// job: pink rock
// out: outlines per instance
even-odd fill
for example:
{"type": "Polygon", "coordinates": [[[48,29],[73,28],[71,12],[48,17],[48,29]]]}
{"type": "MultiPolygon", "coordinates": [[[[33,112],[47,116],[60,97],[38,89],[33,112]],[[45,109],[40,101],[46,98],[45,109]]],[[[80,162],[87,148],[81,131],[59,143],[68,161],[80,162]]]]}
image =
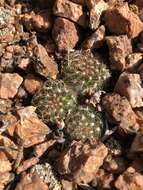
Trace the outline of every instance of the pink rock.
{"type": "Polygon", "coordinates": [[[14,97],[17,93],[18,89],[20,86],[23,80],[23,78],[19,75],[16,73],[10,74],[12,73],[4,73],[2,74],[1,72],[0,77],[0,98],[6,99],[10,98],[14,98],[14,97]]]}

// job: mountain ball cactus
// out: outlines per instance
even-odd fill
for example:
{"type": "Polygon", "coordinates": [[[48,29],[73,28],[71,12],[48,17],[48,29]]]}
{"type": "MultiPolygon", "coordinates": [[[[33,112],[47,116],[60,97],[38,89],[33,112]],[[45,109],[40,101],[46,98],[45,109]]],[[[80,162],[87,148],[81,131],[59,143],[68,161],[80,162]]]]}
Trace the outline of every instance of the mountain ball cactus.
{"type": "Polygon", "coordinates": [[[86,95],[91,95],[95,92],[99,90],[103,90],[107,80],[110,76],[110,73],[107,67],[104,63],[103,58],[98,54],[93,55],[88,49],[87,51],[81,50],[71,50],[73,51],[69,51],[62,62],[61,69],[62,80],[76,92],[79,94],[86,95]]]}
{"type": "Polygon", "coordinates": [[[37,107],[37,112],[41,119],[46,123],[50,123],[59,125],[60,127],[64,127],[64,121],[67,115],[73,108],[76,104],[76,100],[74,95],[62,81],[58,80],[56,80],[48,79],[44,84],[42,88],[35,94],[32,100],[32,104],[37,107]]]}

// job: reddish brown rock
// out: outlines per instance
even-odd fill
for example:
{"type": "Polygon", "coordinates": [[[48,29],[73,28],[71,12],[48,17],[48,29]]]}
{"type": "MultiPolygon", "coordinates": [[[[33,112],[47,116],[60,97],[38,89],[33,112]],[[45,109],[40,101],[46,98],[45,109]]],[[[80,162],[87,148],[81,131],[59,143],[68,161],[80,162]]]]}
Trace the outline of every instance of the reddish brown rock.
{"type": "Polygon", "coordinates": [[[89,144],[83,144],[80,142],[78,142],[74,141],[71,145],[71,146],[67,152],[63,153],[57,163],[59,164],[57,165],[59,173],[62,174],[69,174],[77,184],[83,183],[87,183],[91,182],[94,178],[99,168],[103,163],[104,158],[107,156],[108,151],[105,145],[103,144],[94,144],[93,146],[89,144]]]}
{"type": "Polygon", "coordinates": [[[49,31],[52,27],[53,21],[51,11],[48,9],[44,9],[46,10],[43,10],[37,13],[32,13],[34,12],[27,14],[29,13],[24,14],[21,19],[23,23],[28,30],[31,30],[35,29],[36,31],[45,32],[49,31]]]}
{"type": "Polygon", "coordinates": [[[5,153],[1,151],[0,152],[0,173],[3,173],[8,172],[12,170],[12,165],[8,159],[5,153]]]}
{"type": "Polygon", "coordinates": [[[57,18],[55,21],[52,33],[53,38],[57,46],[59,51],[62,52],[67,51],[69,49],[73,49],[77,43],[79,39],[78,35],[78,31],[74,23],[70,22],[70,21],[63,18],[57,18]]]}
{"type": "Polygon", "coordinates": [[[134,168],[130,167],[123,173],[123,174],[119,176],[115,182],[115,187],[119,190],[142,190],[143,188],[143,175],[139,174],[141,173],[136,172],[134,168]]]}
{"type": "Polygon", "coordinates": [[[143,54],[141,53],[133,53],[129,54],[126,58],[126,64],[128,65],[127,68],[128,66],[128,71],[133,72],[137,72],[138,70],[138,68],[142,62],[143,58],[143,54]]]}
{"type": "Polygon", "coordinates": [[[3,113],[4,114],[10,111],[11,110],[12,102],[11,100],[7,99],[8,100],[4,99],[0,99],[0,113],[3,113]]]}
{"type": "Polygon", "coordinates": [[[131,41],[129,39],[126,35],[122,35],[120,36],[114,36],[106,37],[106,41],[109,48],[109,52],[111,64],[111,67],[112,69],[121,71],[125,69],[128,65],[126,63],[126,56],[130,54],[132,51],[131,41]]]}
{"type": "Polygon", "coordinates": [[[17,185],[15,189],[16,190],[48,190],[48,186],[41,180],[37,174],[27,174],[23,175],[20,181],[17,185]]]}
{"type": "Polygon", "coordinates": [[[104,162],[103,168],[110,173],[121,173],[125,171],[126,167],[125,160],[121,157],[111,157],[113,156],[109,154],[106,158],[104,162]]]}
{"type": "Polygon", "coordinates": [[[35,60],[34,65],[36,72],[43,76],[47,78],[48,77],[53,78],[51,79],[56,79],[58,72],[58,67],[54,60],[49,56],[46,50],[42,45],[39,44],[35,47],[34,52],[34,58],[35,60]]]}
{"type": "Polygon", "coordinates": [[[132,153],[134,152],[138,153],[136,152],[143,152],[143,132],[142,127],[141,129],[136,135],[132,143],[130,150],[132,153]]]}
{"type": "Polygon", "coordinates": [[[100,24],[101,18],[102,14],[103,16],[104,11],[108,9],[108,4],[104,2],[106,1],[103,0],[99,0],[101,1],[96,1],[98,2],[94,4],[96,5],[90,6],[89,7],[90,11],[89,26],[90,28],[94,30],[97,29],[100,24]]]}
{"type": "Polygon", "coordinates": [[[0,77],[0,98],[6,99],[10,98],[14,98],[14,97],[17,93],[18,89],[20,86],[23,80],[23,78],[19,75],[16,73],[11,74],[9,73],[4,73],[2,74],[1,72],[0,77]]]}
{"type": "Polygon", "coordinates": [[[86,16],[83,12],[82,10],[82,6],[78,4],[74,3],[70,1],[64,0],[56,0],[56,3],[54,5],[53,11],[55,15],[61,17],[66,18],[84,27],[88,26],[87,25],[87,20],[86,16]]]}
{"type": "Polygon", "coordinates": [[[16,172],[18,174],[19,174],[24,171],[25,171],[31,167],[35,165],[39,162],[39,158],[35,157],[33,157],[29,159],[22,162],[20,166],[17,167],[16,172]]]}
{"type": "Polygon", "coordinates": [[[100,48],[103,44],[104,42],[105,33],[105,29],[104,25],[101,25],[96,31],[83,42],[82,47],[82,48],[86,50],[87,49],[91,49],[91,50],[100,48]]]}
{"type": "Polygon", "coordinates": [[[24,147],[29,147],[42,142],[44,141],[46,135],[49,134],[50,130],[49,130],[48,126],[47,126],[38,118],[36,113],[35,112],[35,107],[30,106],[28,107],[22,108],[18,110],[17,109],[18,116],[19,114],[20,119],[16,126],[16,134],[22,139],[24,143],[24,147]]]}
{"type": "Polygon", "coordinates": [[[38,77],[32,74],[28,74],[25,78],[24,82],[24,86],[28,93],[29,92],[31,94],[33,94],[37,91],[39,90],[43,83],[43,81],[38,77]]]}
{"type": "Polygon", "coordinates": [[[143,93],[142,82],[139,74],[133,74],[124,72],[124,73],[121,74],[116,84],[114,91],[118,93],[122,96],[124,96],[128,99],[130,103],[133,108],[138,107],[142,107],[143,105],[143,93]]]}
{"type": "Polygon", "coordinates": [[[119,126],[119,129],[123,130],[124,132],[131,133],[136,133],[139,128],[139,127],[136,120],[136,116],[132,109],[130,104],[126,98],[124,97],[122,97],[118,94],[108,94],[103,97],[102,102],[103,107],[105,110],[108,120],[113,123],[119,126]]]}
{"type": "Polygon", "coordinates": [[[12,181],[12,180],[14,176],[14,175],[8,172],[4,172],[6,173],[0,173],[0,190],[4,190],[7,184],[12,181]]]}
{"type": "Polygon", "coordinates": [[[17,66],[21,69],[26,70],[30,63],[30,58],[22,58],[17,62],[17,66]]]}
{"type": "Polygon", "coordinates": [[[112,8],[106,11],[105,16],[105,23],[110,31],[115,34],[118,35],[126,34],[129,36],[127,37],[133,38],[137,37],[139,34],[143,29],[143,24],[138,16],[129,9],[128,4],[129,3],[124,3],[120,5],[112,8]]]}

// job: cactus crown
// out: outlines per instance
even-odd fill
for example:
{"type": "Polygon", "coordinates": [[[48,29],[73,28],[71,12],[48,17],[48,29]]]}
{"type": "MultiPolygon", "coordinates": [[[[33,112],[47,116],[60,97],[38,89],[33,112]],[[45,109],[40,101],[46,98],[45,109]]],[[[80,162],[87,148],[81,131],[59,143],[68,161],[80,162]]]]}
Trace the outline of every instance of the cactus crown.
{"type": "Polygon", "coordinates": [[[105,67],[107,66],[103,63],[103,59],[99,56],[101,55],[97,54],[93,55],[90,51],[76,50],[74,51],[70,51],[66,57],[65,55],[65,58],[62,64],[61,71],[62,76],[65,83],[70,86],[73,90],[79,92],[83,94],[90,94],[103,88],[103,84],[106,79],[110,77],[109,70],[105,67]]]}
{"type": "Polygon", "coordinates": [[[76,102],[75,98],[73,94],[62,81],[58,80],[59,81],[56,80],[48,79],[40,90],[33,98],[32,102],[37,108],[37,112],[41,118],[45,123],[51,122],[54,124],[61,123],[65,120],[67,113],[71,110],[74,105],[75,107],[75,102],[76,102]]]}
{"type": "Polygon", "coordinates": [[[68,136],[73,140],[73,139],[85,141],[88,139],[98,139],[101,137],[103,129],[103,119],[100,113],[94,110],[89,107],[85,107],[79,106],[76,108],[71,112],[68,115],[65,122],[66,124],[65,130],[68,136]]]}

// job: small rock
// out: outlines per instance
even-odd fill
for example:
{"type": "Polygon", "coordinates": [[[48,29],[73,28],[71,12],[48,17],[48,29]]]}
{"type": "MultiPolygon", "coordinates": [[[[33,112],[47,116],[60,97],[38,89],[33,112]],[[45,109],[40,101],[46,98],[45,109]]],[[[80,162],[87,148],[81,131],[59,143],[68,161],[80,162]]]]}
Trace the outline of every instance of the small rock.
{"type": "Polygon", "coordinates": [[[16,190],[47,190],[49,189],[47,185],[41,180],[37,174],[26,174],[24,175],[23,175],[20,181],[17,185],[15,189],[16,190]]]}
{"type": "Polygon", "coordinates": [[[18,68],[25,70],[27,69],[30,63],[30,58],[22,58],[18,60],[17,65],[18,68]]]}
{"type": "Polygon", "coordinates": [[[104,42],[105,33],[105,29],[104,25],[101,25],[96,31],[83,42],[82,47],[82,48],[86,50],[87,49],[91,49],[91,50],[100,48],[103,44],[104,42]]]}
{"type": "Polygon", "coordinates": [[[10,98],[14,98],[14,97],[17,93],[18,89],[20,86],[23,80],[23,79],[19,74],[15,73],[11,74],[12,73],[1,73],[0,76],[0,98],[6,99],[10,98]]]}
{"type": "Polygon", "coordinates": [[[106,37],[106,41],[109,48],[109,52],[111,64],[111,67],[112,69],[121,71],[125,69],[128,66],[126,62],[126,56],[130,54],[132,52],[132,48],[131,41],[126,35],[122,35],[120,36],[114,36],[106,37]]]}
{"type": "Polygon", "coordinates": [[[4,190],[7,184],[12,181],[14,175],[12,173],[6,172],[2,173],[4,172],[0,172],[0,190],[4,190]]]}
{"type": "Polygon", "coordinates": [[[36,72],[43,76],[47,78],[48,77],[53,78],[51,79],[56,79],[58,72],[58,67],[54,60],[50,57],[49,56],[45,48],[40,44],[39,44],[35,47],[34,52],[34,65],[36,72]]]}
{"type": "Polygon", "coordinates": [[[1,151],[0,154],[0,173],[3,173],[8,172],[12,170],[12,166],[5,153],[1,151]]]}
{"type": "Polygon", "coordinates": [[[73,190],[75,188],[72,182],[70,181],[68,181],[63,179],[61,180],[62,188],[64,190],[73,190]]]}
{"type": "Polygon", "coordinates": [[[11,110],[12,102],[11,100],[7,99],[8,100],[4,99],[0,99],[0,113],[4,114],[11,110]]]}
{"type": "Polygon", "coordinates": [[[137,189],[138,190],[142,190],[143,188],[143,175],[139,174],[141,173],[136,172],[134,168],[130,167],[123,173],[123,174],[119,176],[115,182],[115,187],[119,190],[133,190],[137,189]]]}
{"type": "Polygon", "coordinates": [[[57,46],[59,51],[62,52],[66,51],[70,49],[73,49],[77,43],[79,39],[78,32],[78,31],[74,23],[70,22],[70,21],[63,18],[57,18],[55,21],[53,28],[52,35],[55,42],[57,46]]]}
{"type": "Polygon", "coordinates": [[[109,154],[106,158],[104,162],[103,168],[110,173],[121,173],[125,171],[126,167],[125,160],[121,157],[113,157],[109,154]]]}
{"type": "Polygon", "coordinates": [[[50,31],[50,30],[52,27],[53,21],[51,11],[47,9],[43,10],[39,12],[34,14],[33,12],[28,14],[29,13],[24,14],[21,19],[23,23],[28,30],[32,30],[36,29],[34,30],[41,32],[45,32],[50,31]]]}
{"type": "Polygon", "coordinates": [[[58,170],[60,174],[66,174],[70,175],[77,184],[83,183],[87,183],[91,182],[94,178],[99,168],[103,163],[104,158],[107,156],[108,151],[105,145],[101,143],[95,145],[86,144],[88,143],[83,144],[80,142],[78,142],[74,141],[68,151],[62,154],[57,163],[58,163],[58,170]]]}
{"type": "Polygon", "coordinates": [[[118,93],[122,96],[125,96],[128,100],[133,108],[138,107],[142,107],[143,105],[143,93],[142,82],[139,74],[133,74],[124,72],[124,73],[121,74],[116,84],[114,91],[118,93]]]}
{"type": "Polygon", "coordinates": [[[19,174],[28,169],[39,162],[39,158],[35,157],[33,157],[27,160],[24,160],[21,164],[21,166],[20,164],[16,170],[16,173],[19,174]]]}
{"type": "Polygon", "coordinates": [[[17,111],[18,116],[19,114],[20,119],[18,123],[17,124],[16,129],[16,133],[24,142],[24,147],[29,147],[42,142],[44,141],[46,135],[50,133],[50,131],[48,127],[38,118],[36,113],[35,112],[36,108],[31,106],[27,106],[29,107],[22,108],[18,110],[17,111]]]}
{"type": "Polygon", "coordinates": [[[111,32],[117,35],[127,34],[129,36],[127,37],[133,38],[137,37],[139,34],[143,29],[143,24],[138,16],[133,12],[129,9],[128,4],[129,3],[122,3],[124,4],[120,4],[120,5],[107,10],[105,14],[105,23],[110,31],[111,32]]]}
{"type": "Polygon", "coordinates": [[[78,4],[74,3],[70,1],[64,0],[56,0],[56,3],[54,5],[53,11],[56,16],[66,18],[84,27],[88,26],[87,25],[87,20],[86,16],[83,12],[82,10],[82,6],[78,4]]]}
{"type": "Polygon", "coordinates": [[[107,115],[108,120],[113,123],[119,126],[119,129],[121,129],[125,132],[130,133],[136,133],[139,127],[136,120],[136,116],[132,109],[130,104],[126,98],[124,97],[122,97],[118,94],[108,94],[103,97],[102,102],[103,108],[104,108],[107,115]]]}
{"type": "Polygon", "coordinates": [[[105,0],[101,0],[96,3],[95,4],[90,10],[89,26],[90,28],[94,30],[97,29],[100,24],[101,18],[102,14],[103,16],[104,11],[108,9],[108,4],[103,1],[105,0]]]}
{"type": "Polygon", "coordinates": [[[134,72],[138,71],[138,67],[139,67],[143,60],[143,54],[141,53],[133,53],[129,54],[126,58],[126,64],[128,65],[127,69],[128,67],[128,71],[133,72],[134,72]]]}
{"type": "Polygon", "coordinates": [[[130,152],[135,153],[139,152],[143,152],[143,132],[142,127],[141,129],[136,135],[132,143],[130,150],[130,152]]]}
{"type": "Polygon", "coordinates": [[[28,74],[25,78],[24,82],[24,86],[28,93],[33,94],[37,91],[39,90],[43,83],[43,81],[38,77],[32,74],[28,74]]]}

